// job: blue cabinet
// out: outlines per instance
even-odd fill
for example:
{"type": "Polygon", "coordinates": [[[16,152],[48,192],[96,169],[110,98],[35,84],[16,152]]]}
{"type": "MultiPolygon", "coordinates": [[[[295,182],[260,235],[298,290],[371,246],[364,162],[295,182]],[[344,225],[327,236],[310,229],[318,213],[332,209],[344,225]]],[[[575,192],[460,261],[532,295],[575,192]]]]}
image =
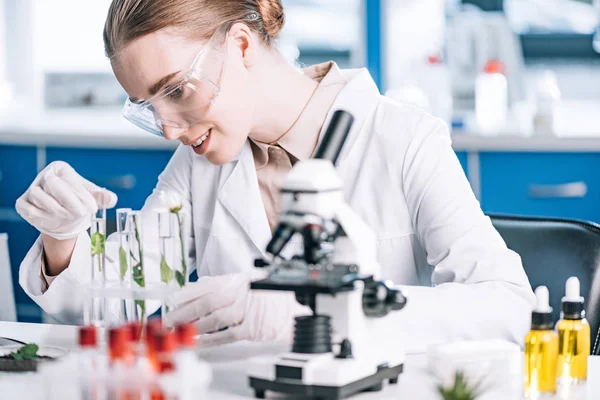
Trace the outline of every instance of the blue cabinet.
{"type": "Polygon", "coordinates": [[[14,209],[15,201],[24,193],[37,174],[37,151],[35,147],[5,146],[0,146],[0,208],[5,208],[14,209]]]}
{"type": "Polygon", "coordinates": [[[37,230],[24,221],[15,211],[15,202],[23,194],[34,179],[37,173],[37,151],[36,147],[6,146],[0,146],[0,232],[8,234],[8,239],[12,278],[19,320],[27,322],[37,322],[41,320],[41,311],[33,303],[21,288],[18,282],[19,278],[19,265],[38,236],[37,230]]]}
{"type": "Polygon", "coordinates": [[[8,234],[9,255],[10,257],[13,286],[17,311],[18,320],[22,322],[41,322],[42,312],[29,297],[24,291],[19,284],[19,267],[31,247],[39,236],[39,232],[23,220],[15,221],[0,220],[0,232],[8,234]]]}
{"type": "Polygon", "coordinates": [[[600,166],[600,154],[596,153],[503,153],[480,153],[481,179],[481,199],[483,211],[490,213],[504,213],[541,216],[573,218],[600,222],[600,177],[598,173],[600,166]]]}
{"type": "MultiPolygon", "coordinates": [[[[82,176],[100,186],[115,192],[119,198],[117,206],[138,209],[142,207],[146,198],[150,195],[157,182],[157,178],[166,166],[174,151],[166,150],[143,150],[99,149],[48,148],[46,156],[48,163],[59,160],[67,162],[82,176]]],[[[114,208],[110,214],[114,214],[114,208]]]]}
{"type": "MultiPolygon", "coordinates": [[[[46,163],[62,160],[73,166],[76,171],[88,179],[115,192],[119,197],[118,207],[141,208],[145,200],[156,184],[159,175],[165,167],[173,154],[172,150],[89,149],[74,148],[47,148],[39,151],[43,155],[45,150],[46,163]]],[[[36,147],[0,145],[0,232],[8,234],[10,256],[18,319],[23,322],[41,322],[42,312],[21,288],[18,282],[20,264],[39,235],[38,231],[18,216],[14,208],[15,202],[28,187],[37,175],[38,163],[38,151],[36,147]]]]}
{"type": "Polygon", "coordinates": [[[456,155],[466,175],[468,176],[468,153],[466,152],[456,152],[456,155]]]}

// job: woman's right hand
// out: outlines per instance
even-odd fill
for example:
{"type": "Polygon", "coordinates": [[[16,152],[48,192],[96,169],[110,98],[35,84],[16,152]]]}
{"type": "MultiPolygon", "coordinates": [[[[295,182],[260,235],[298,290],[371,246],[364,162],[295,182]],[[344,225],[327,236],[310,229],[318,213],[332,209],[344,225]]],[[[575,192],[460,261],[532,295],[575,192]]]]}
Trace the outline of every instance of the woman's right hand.
{"type": "Polygon", "coordinates": [[[117,197],[114,193],[99,187],[82,177],[67,163],[60,161],[54,161],[41,171],[27,190],[16,202],[16,209],[19,215],[42,233],[60,241],[75,238],[82,232],[88,229],[91,223],[91,215],[99,208],[111,208],[116,205],[117,197]]]}

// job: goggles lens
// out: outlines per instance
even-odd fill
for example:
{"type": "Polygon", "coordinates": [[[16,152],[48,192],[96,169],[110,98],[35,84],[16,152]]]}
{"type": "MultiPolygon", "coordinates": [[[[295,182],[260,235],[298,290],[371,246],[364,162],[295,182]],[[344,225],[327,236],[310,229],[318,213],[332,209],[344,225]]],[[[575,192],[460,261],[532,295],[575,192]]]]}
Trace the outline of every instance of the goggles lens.
{"type": "Polygon", "coordinates": [[[140,103],[127,99],[122,115],[129,121],[140,128],[158,136],[163,136],[164,126],[184,130],[204,120],[210,111],[220,92],[226,52],[223,48],[225,44],[230,25],[218,29],[209,42],[199,53],[183,80],[162,89],[151,98],[140,103]]]}

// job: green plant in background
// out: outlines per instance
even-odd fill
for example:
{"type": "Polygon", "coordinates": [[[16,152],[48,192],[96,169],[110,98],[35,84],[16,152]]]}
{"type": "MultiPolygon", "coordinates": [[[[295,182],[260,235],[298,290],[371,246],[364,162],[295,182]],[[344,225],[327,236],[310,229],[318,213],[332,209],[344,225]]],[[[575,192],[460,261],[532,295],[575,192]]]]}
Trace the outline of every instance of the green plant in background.
{"type": "Polygon", "coordinates": [[[460,371],[455,374],[454,379],[454,383],[452,387],[447,388],[442,385],[438,385],[438,391],[444,400],[474,400],[481,395],[481,389],[480,384],[470,385],[467,380],[464,374],[460,371]]]}
{"type": "Polygon", "coordinates": [[[37,353],[40,347],[36,344],[26,344],[20,348],[17,352],[12,352],[8,355],[15,360],[35,360],[40,357],[37,353]]]}
{"type": "Polygon", "coordinates": [[[105,242],[106,238],[105,235],[99,232],[96,232],[91,235],[91,253],[92,257],[98,257],[98,268],[101,273],[102,271],[102,263],[101,257],[105,250],[105,242]]]}

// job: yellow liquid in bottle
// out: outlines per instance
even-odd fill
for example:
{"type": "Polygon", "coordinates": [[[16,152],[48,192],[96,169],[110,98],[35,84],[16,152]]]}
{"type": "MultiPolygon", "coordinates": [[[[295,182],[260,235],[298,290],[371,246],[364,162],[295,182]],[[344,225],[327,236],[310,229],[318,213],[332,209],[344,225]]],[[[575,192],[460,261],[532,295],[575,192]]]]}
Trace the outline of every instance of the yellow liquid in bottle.
{"type": "Polygon", "coordinates": [[[556,389],[557,355],[558,353],[559,341],[557,333],[551,330],[531,330],[527,335],[525,339],[525,380],[524,385],[525,394],[528,398],[536,393],[554,393],[556,389]]]}
{"type": "Polygon", "coordinates": [[[580,320],[562,320],[558,321],[556,328],[559,338],[559,350],[557,370],[557,376],[561,383],[575,383],[587,380],[587,364],[590,353],[590,327],[586,319],[580,320]]]}

